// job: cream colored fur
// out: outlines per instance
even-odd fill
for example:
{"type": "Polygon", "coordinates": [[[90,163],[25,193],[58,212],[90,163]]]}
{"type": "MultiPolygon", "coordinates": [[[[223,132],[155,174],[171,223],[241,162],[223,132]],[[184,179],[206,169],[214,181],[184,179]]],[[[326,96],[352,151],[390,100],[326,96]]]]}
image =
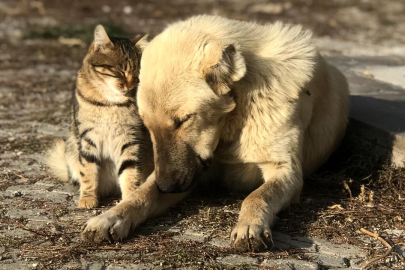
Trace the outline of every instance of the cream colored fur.
{"type": "MultiPolygon", "coordinates": [[[[254,251],[272,247],[270,227],[277,213],[293,202],[298,202],[304,178],[325,162],[341,140],[346,128],[348,112],[348,86],[343,75],[324,61],[311,42],[311,33],[299,27],[280,23],[262,25],[211,16],[197,16],[185,21],[172,24],[146,47],[142,55],[138,102],[139,112],[151,134],[155,152],[155,170],[159,169],[159,134],[168,134],[174,137],[172,144],[180,143],[188,145],[196,155],[203,159],[214,157],[214,163],[210,171],[221,177],[215,179],[238,189],[252,191],[242,204],[238,222],[231,234],[231,242],[237,249],[254,251]],[[175,119],[188,119],[179,129],[175,128],[175,119]]],[[[108,232],[97,224],[103,223],[105,227],[115,226],[116,222],[107,222],[115,216],[120,218],[120,225],[112,232],[119,238],[126,237],[131,223],[134,227],[151,215],[161,212],[171,204],[181,199],[184,195],[164,195],[159,193],[153,182],[160,183],[161,179],[155,173],[150,176],[145,186],[138,191],[138,199],[126,202],[125,207],[112,209],[96,220],[90,220],[83,234],[86,240],[101,240],[108,232]]],[[[181,167],[181,158],[175,168],[181,167]]]]}

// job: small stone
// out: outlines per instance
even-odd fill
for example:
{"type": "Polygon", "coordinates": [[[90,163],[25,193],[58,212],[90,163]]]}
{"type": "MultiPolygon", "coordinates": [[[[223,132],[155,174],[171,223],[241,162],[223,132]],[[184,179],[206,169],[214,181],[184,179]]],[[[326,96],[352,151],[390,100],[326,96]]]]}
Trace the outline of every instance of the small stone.
{"type": "Polygon", "coordinates": [[[56,182],[47,180],[40,180],[34,183],[36,184],[33,185],[40,186],[44,186],[45,188],[54,187],[56,184],[56,182]]]}
{"type": "Polygon", "coordinates": [[[133,10],[132,7],[128,6],[125,6],[123,9],[124,14],[131,14],[133,10]]]}
{"type": "Polygon", "coordinates": [[[316,246],[310,238],[297,236],[293,237],[276,231],[273,231],[273,239],[275,247],[275,248],[280,249],[296,248],[301,249],[305,249],[311,252],[316,252],[316,246]]]}
{"type": "Polygon", "coordinates": [[[229,238],[217,237],[215,238],[213,238],[209,243],[214,246],[222,248],[229,248],[230,246],[230,242],[229,238]]]}
{"type": "Polygon", "coordinates": [[[21,261],[15,262],[12,261],[14,260],[10,260],[9,263],[7,259],[6,261],[3,261],[1,265],[0,263],[0,270],[17,269],[30,269],[32,265],[31,263],[21,261]]]}
{"type": "Polygon", "coordinates": [[[105,267],[103,263],[99,262],[91,262],[87,264],[87,266],[86,270],[100,270],[105,269],[105,267]]]}
{"type": "Polygon", "coordinates": [[[364,258],[359,258],[355,259],[352,259],[350,262],[350,267],[354,269],[360,269],[363,264],[364,264],[365,260],[364,258]]]}
{"type": "Polygon", "coordinates": [[[315,261],[320,264],[331,268],[339,268],[346,267],[347,265],[343,258],[329,254],[322,254],[310,253],[306,253],[305,255],[312,260],[315,261]]]}
{"type": "Polygon", "coordinates": [[[319,267],[317,263],[305,261],[303,260],[292,259],[286,260],[288,259],[276,259],[278,260],[271,259],[267,259],[262,262],[261,266],[268,267],[272,269],[288,270],[293,269],[317,270],[319,267]]]}
{"type": "Polygon", "coordinates": [[[396,229],[389,229],[385,230],[386,233],[392,236],[397,237],[403,237],[405,236],[405,232],[404,230],[396,229]]]}
{"type": "MultiPolygon", "coordinates": [[[[282,4],[274,3],[270,3],[266,4],[258,4],[254,5],[251,7],[249,9],[250,12],[256,12],[272,14],[279,14],[283,12],[284,8],[284,7],[282,4]]],[[[287,6],[285,7],[287,8],[289,7],[287,6]]]]}
{"type": "Polygon", "coordinates": [[[217,261],[222,264],[227,265],[247,264],[258,264],[258,259],[256,258],[249,257],[238,255],[229,255],[225,257],[221,257],[217,258],[217,261]]]}
{"type": "Polygon", "coordinates": [[[367,71],[366,72],[365,70],[364,75],[369,78],[374,78],[374,75],[367,71]]]}
{"type": "Polygon", "coordinates": [[[144,264],[140,263],[142,264],[134,264],[116,265],[110,265],[106,268],[104,269],[109,270],[142,270],[157,269],[155,268],[157,267],[152,264],[144,264]]]}
{"type": "Polygon", "coordinates": [[[67,262],[69,263],[65,263],[61,268],[58,269],[61,270],[65,270],[78,269],[82,269],[84,268],[83,265],[77,262],[67,262]]]}
{"type": "Polygon", "coordinates": [[[107,13],[111,12],[111,7],[107,5],[103,5],[102,7],[102,11],[105,13],[107,13]]]}
{"type": "Polygon", "coordinates": [[[341,258],[346,258],[350,259],[358,257],[366,257],[366,253],[360,248],[354,245],[342,244],[339,245],[333,244],[323,239],[322,239],[315,237],[310,239],[318,246],[319,252],[321,254],[323,254],[327,256],[337,256],[341,258]]]}
{"type": "Polygon", "coordinates": [[[206,239],[207,241],[207,236],[205,235],[199,231],[195,230],[188,229],[182,234],[180,234],[173,237],[174,240],[181,241],[185,241],[189,240],[197,242],[201,242],[201,243],[205,242],[206,239]]]}

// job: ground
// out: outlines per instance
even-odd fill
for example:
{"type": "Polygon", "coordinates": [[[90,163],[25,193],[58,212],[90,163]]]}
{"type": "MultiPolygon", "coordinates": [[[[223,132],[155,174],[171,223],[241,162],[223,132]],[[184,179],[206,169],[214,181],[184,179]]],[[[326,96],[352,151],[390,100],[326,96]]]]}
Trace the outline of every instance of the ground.
{"type": "Polygon", "coordinates": [[[244,1],[121,1],[60,0],[56,1],[1,0],[0,5],[0,269],[162,269],[185,268],[210,269],[321,269],[358,268],[368,260],[386,252],[387,248],[379,241],[361,232],[361,228],[380,234],[393,248],[393,252],[383,259],[370,264],[370,269],[403,269],[405,234],[405,169],[393,168],[375,142],[362,140],[352,126],[338,151],[323,168],[306,180],[300,204],[293,206],[281,213],[273,229],[276,247],[273,251],[257,254],[236,252],[229,247],[229,233],[237,218],[238,210],[245,195],[223,191],[203,190],[164,214],[143,224],[124,243],[86,244],[80,240],[81,228],[88,218],[98,214],[118,202],[116,197],[105,201],[100,209],[80,210],[76,208],[77,188],[57,181],[51,177],[43,163],[45,152],[55,138],[66,135],[69,123],[70,97],[75,84],[75,78],[96,24],[103,23],[111,34],[132,36],[140,32],[156,34],[171,22],[194,14],[209,13],[240,19],[267,22],[278,20],[302,24],[313,31],[322,53],[327,56],[344,57],[354,51],[340,48],[337,44],[362,44],[390,50],[405,42],[405,5],[400,1],[385,1],[305,0],[261,2],[244,1]]]}

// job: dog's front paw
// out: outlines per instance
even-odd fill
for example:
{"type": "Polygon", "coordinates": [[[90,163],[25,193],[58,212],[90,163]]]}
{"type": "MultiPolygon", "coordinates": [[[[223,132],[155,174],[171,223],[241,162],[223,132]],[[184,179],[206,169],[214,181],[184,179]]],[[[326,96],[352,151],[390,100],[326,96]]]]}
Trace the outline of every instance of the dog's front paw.
{"type": "Polygon", "coordinates": [[[234,228],[231,234],[231,246],[240,251],[245,252],[258,252],[273,248],[272,234],[269,227],[261,225],[256,224],[244,223],[238,223],[234,228]]]}
{"type": "Polygon", "coordinates": [[[103,241],[108,241],[110,242],[115,241],[119,241],[127,237],[129,233],[131,226],[131,222],[119,215],[114,214],[107,212],[98,216],[91,218],[87,223],[82,233],[82,238],[84,241],[91,242],[99,243],[103,241]]]}

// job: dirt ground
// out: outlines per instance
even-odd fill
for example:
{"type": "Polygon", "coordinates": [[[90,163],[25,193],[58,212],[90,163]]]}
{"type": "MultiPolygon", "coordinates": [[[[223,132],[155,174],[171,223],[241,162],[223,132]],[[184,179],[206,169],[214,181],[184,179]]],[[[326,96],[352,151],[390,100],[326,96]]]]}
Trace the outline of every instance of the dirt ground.
{"type": "MultiPolygon", "coordinates": [[[[92,36],[95,25],[102,23],[110,34],[130,36],[143,32],[155,35],[169,23],[195,14],[208,13],[239,19],[263,22],[282,21],[301,24],[314,31],[315,37],[329,37],[333,39],[385,46],[393,46],[405,43],[405,3],[400,0],[360,0],[226,1],[123,1],[57,0],[32,1],[0,0],[0,270],[18,261],[17,268],[58,269],[78,269],[95,261],[110,264],[124,265],[134,263],[162,269],[189,267],[200,269],[253,268],[267,259],[293,258],[311,261],[310,255],[297,248],[279,248],[263,254],[238,254],[251,258],[256,262],[249,265],[243,263],[237,266],[220,263],[218,259],[236,253],[226,245],[210,245],[210,241],[219,237],[226,240],[237,218],[237,214],[244,195],[202,190],[195,196],[175,207],[162,216],[149,221],[136,230],[132,237],[122,243],[95,246],[82,243],[79,236],[82,226],[87,219],[116,203],[116,199],[106,200],[101,208],[93,210],[76,210],[77,190],[69,185],[58,183],[48,173],[42,162],[43,155],[55,137],[64,135],[69,124],[70,97],[75,84],[75,77],[92,36]],[[176,240],[183,231],[204,231],[194,235],[196,239],[176,240]]],[[[377,143],[363,141],[350,129],[339,150],[321,170],[306,180],[301,203],[280,214],[274,229],[288,235],[320,238],[336,244],[350,244],[361,248],[367,255],[362,262],[385,252],[386,248],[379,242],[360,232],[360,228],[379,233],[393,246],[400,246],[405,244],[405,169],[393,169],[385,157],[380,155],[377,143]]],[[[399,251],[371,265],[371,269],[405,269],[403,254],[399,251]]]]}

